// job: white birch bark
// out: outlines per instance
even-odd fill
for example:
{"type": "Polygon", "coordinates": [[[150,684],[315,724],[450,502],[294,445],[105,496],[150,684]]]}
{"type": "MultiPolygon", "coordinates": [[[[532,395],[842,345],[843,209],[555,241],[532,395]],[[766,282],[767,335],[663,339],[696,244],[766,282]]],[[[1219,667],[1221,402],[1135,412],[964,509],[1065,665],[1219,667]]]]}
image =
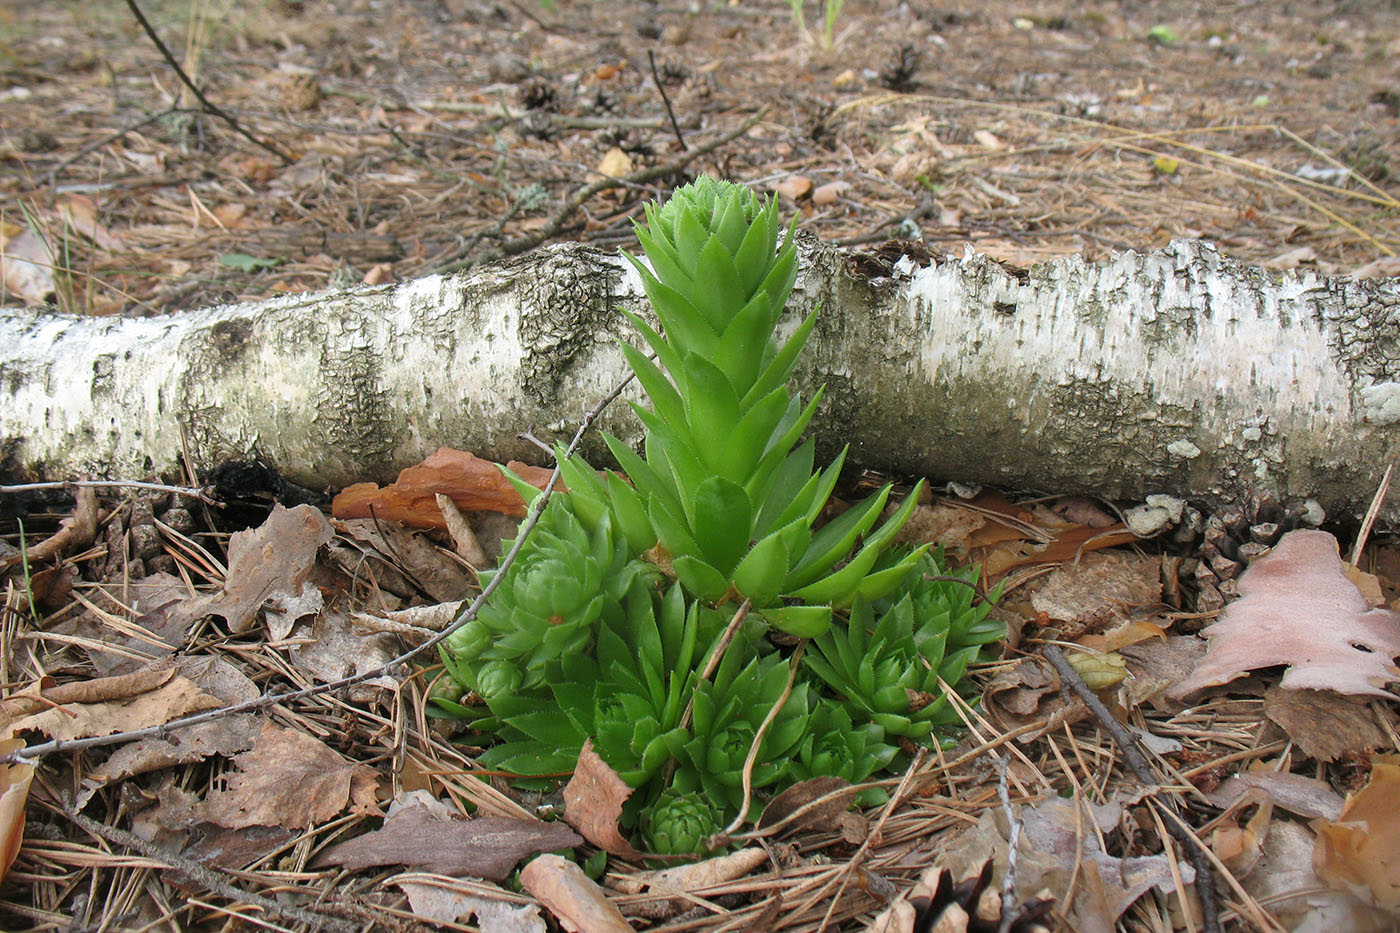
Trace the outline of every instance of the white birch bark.
{"type": "MultiPolygon", "coordinates": [[[[1148,254],[1124,253],[1094,264],[1068,257],[1019,273],[971,251],[919,269],[906,260],[891,279],[851,275],[850,253],[804,238],[802,272],[789,310],[824,309],[799,373],[804,393],[824,381],[828,392],[813,427],[825,456],[850,442],[852,463],[909,474],[1132,499],[1159,492],[1210,499],[1262,487],[1290,500],[1315,497],[1332,513],[1363,511],[1383,470],[1400,450],[1400,279],[1354,281],[1246,268],[1193,241],[1148,254]]],[[[629,331],[617,308],[643,309],[638,278],[616,255],[564,244],[468,274],[145,318],[87,319],[18,310],[0,310],[0,454],[8,478],[135,477],[178,472],[183,443],[199,468],[257,455],[299,483],[329,490],[364,479],[384,480],[443,444],[495,458],[540,459],[518,431],[559,438],[626,372],[613,341],[629,331]]],[[[631,439],[639,429],[624,405],[608,410],[603,427],[631,439]]]]}

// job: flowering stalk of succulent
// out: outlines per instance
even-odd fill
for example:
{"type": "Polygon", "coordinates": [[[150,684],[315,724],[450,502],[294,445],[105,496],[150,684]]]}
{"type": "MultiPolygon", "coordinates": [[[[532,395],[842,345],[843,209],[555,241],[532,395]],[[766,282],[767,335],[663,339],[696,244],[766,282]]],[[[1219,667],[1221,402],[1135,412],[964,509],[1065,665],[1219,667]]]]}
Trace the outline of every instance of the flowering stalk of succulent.
{"type": "Polygon", "coordinates": [[[891,490],[887,487],[814,533],[813,526],[833,490],[845,453],[824,470],[814,471],[812,443],[797,444],[822,398],[820,389],[806,405],[786,385],[816,320],[813,311],[784,344],[775,335],[796,275],[792,226],[782,240],[775,199],[764,203],[743,187],[704,178],[677,191],[661,208],[647,208],[647,222],[636,230],[648,263],[628,257],[639,272],[662,332],[635,315],[628,315],[657,360],[624,343],[623,352],[652,405],[632,405],[647,431],[642,455],[610,435],[606,442],[632,482],[599,478],[579,460],[564,473],[582,508],[596,514],[608,509],[633,546],[647,549],[659,542],[669,567],[690,593],[713,603],[735,595],[749,600],[772,625],[799,636],[816,635],[829,625],[831,607],[887,594],[914,568],[918,554],[874,574],[871,569],[914,509],[918,489],[879,529],[875,527],[891,490]]]}

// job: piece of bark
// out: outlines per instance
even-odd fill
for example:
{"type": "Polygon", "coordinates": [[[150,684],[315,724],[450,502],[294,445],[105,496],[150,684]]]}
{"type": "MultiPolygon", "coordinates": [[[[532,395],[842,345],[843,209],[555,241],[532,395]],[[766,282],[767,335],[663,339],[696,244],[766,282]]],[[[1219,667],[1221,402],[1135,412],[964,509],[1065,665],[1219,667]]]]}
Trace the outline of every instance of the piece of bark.
{"type": "MultiPolygon", "coordinates": [[[[1183,240],[1149,254],[1122,253],[1093,264],[1072,256],[1017,272],[972,251],[920,268],[901,260],[892,278],[866,278],[846,251],[803,236],[800,274],[785,327],[819,303],[823,311],[796,376],[805,395],[824,382],[828,392],[812,427],[824,458],[849,441],[852,462],[898,472],[1134,499],[1153,493],[1232,498],[1249,486],[1272,489],[1282,501],[1314,497],[1332,513],[1365,511],[1382,465],[1400,456],[1400,362],[1390,348],[1400,315],[1400,279],[1348,279],[1246,268],[1203,243],[1183,240]]],[[[0,310],[0,372],[8,391],[0,412],[0,442],[9,472],[50,477],[144,475],[178,470],[183,448],[204,468],[254,452],[302,485],[335,488],[366,479],[382,481],[444,443],[498,460],[540,456],[517,432],[548,427],[559,438],[626,373],[614,339],[633,336],[619,309],[645,311],[638,278],[617,255],[568,243],[455,276],[147,318],[84,318],[19,310],[0,310]]],[[[625,405],[613,405],[599,426],[634,441],[640,429],[625,405]]],[[[1385,521],[1400,517],[1399,499],[1383,511],[1385,521]]],[[[586,451],[606,460],[596,436],[586,451]]]]}

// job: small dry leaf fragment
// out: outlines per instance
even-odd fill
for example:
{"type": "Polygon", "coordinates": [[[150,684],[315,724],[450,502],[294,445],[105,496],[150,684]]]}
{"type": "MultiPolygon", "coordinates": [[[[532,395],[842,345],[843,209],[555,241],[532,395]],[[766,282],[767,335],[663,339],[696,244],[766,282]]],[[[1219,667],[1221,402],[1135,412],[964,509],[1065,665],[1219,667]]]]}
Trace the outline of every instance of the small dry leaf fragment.
{"type": "Polygon", "coordinates": [[[758,825],[760,829],[774,826],[802,810],[800,815],[784,825],[782,833],[790,833],[802,829],[810,829],[820,832],[828,832],[840,829],[854,799],[856,793],[835,793],[851,786],[843,778],[827,776],[814,778],[794,784],[776,796],[765,809],[758,825]],[[818,799],[822,802],[805,810],[818,799]]]}
{"type": "Polygon", "coordinates": [[[69,227],[79,235],[90,240],[101,249],[111,252],[118,252],[127,249],[126,243],[97,220],[97,205],[91,198],[80,194],[70,193],[59,196],[57,203],[59,212],[69,227]]]}
{"type": "Polygon", "coordinates": [[[251,628],[260,609],[275,599],[285,611],[278,613],[289,629],[293,612],[304,615],[320,608],[320,591],[308,582],[319,549],[333,539],[334,531],[319,510],[309,505],[300,505],[288,510],[278,503],[260,527],[233,533],[229,543],[229,569],[227,579],[221,591],[196,603],[203,612],[224,617],[233,633],[243,633],[251,628]]]}
{"type": "Polygon", "coordinates": [[[54,260],[46,241],[27,227],[14,234],[0,231],[0,284],[10,294],[19,298],[28,306],[43,304],[55,293],[54,260]]]}
{"type": "Polygon", "coordinates": [[[790,175],[773,186],[774,191],[794,201],[800,200],[813,190],[813,182],[805,176],[797,175],[790,175]]]}
{"type": "Polygon", "coordinates": [[[1264,715],[1281,728],[1303,753],[1321,762],[1338,760],[1349,754],[1362,754],[1389,744],[1389,738],[1372,716],[1368,703],[1328,690],[1291,690],[1278,686],[1269,688],[1264,695],[1264,715]]]}
{"type": "MultiPolygon", "coordinates": [[[[436,500],[437,493],[447,494],[462,511],[495,511],[517,516],[525,515],[525,503],[493,462],[480,459],[467,452],[441,447],[419,464],[402,470],[394,484],[381,488],[373,483],[356,484],[345,488],[332,501],[332,515],[338,519],[367,518],[394,521],[417,528],[444,528],[446,524],[436,500]]],[[[542,489],[553,471],[513,461],[506,465],[527,481],[542,489]]]]}
{"type": "MultiPolygon", "coordinates": [[[[613,886],[624,893],[636,894],[648,891],[655,895],[680,894],[703,896],[704,889],[743,877],[769,861],[769,854],[761,847],[749,847],[729,854],[663,870],[620,875],[613,881],[613,886]]],[[[672,897],[655,900],[634,902],[629,908],[629,912],[652,919],[666,918],[686,909],[694,903],[692,899],[684,897],[672,897]]]]}
{"type": "Polygon", "coordinates": [[[1348,799],[1337,822],[1321,822],[1313,855],[1313,865],[1318,875],[1336,888],[1392,913],[1400,911],[1400,805],[1400,764],[1389,761],[1376,760],[1367,785],[1348,799]]]}
{"type": "Polygon", "coordinates": [[[1218,787],[1206,795],[1214,805],[1223,809],[1229,809],[1244,801],[1254,802],[1265,801],[1293,813],[1309,818],[1339,819],[1344,801],[1327,783],[1307,776],[1285,772],[1249,771],[1229,778],[1218,787]]]}
{"type": "Polygon", "coordinates": [[[620,178],[630,174],[633,170],[633,161],[620,147],[612,147],[604,156],[597,168],[598,173],[609,177],[620,178]]]}
{"type": "Polygon", "coordinates": [[[219,699],[203,692],[191,680],[175,675],[153,690],[127,698],[95,703],[70,703],[53,707],[7,723],[1,737],[8,738],[27,731],[37,731],[53,739],[64,740],[111,734],[159,725],[183,716],[223,705],[219,699]]]}
{"type": "Polygon", "coordinates": [[[1043,578],[1031,596],[1031,603],[1036,612],[1043,612],[1051,619],[1079,625],[1094,631],[1102,631],[1125,621],[1133,610],[1156,605],[1161,600],[1160,558],[1119,551],[1101,551],[1083,556],[1079,561],[1065,563],[1043,578]]]}
{"type": "Polygon", "coordinates": [[[455,889],[439,881],[397,879],[392,882],[406,893],[415,918],[433,923],[448,925],[474,916],[481,933],[547,933],[546,923],[539,913],[539,906],[533,903],[519,904],[504,900],[488,898],[455,889]]]}
{"type": "Polygon", "coordinates": [[[329,848],[316,858],[315,866],[337,865],[352,871],[383,865],[403,865],[417,867],[438,874],[501,880],[507,877],[521,859],[529,855],[579,845],[584,841],[564,824],[499,817],[482,817],[468,820],[443,818],[416,804],[395,811],[382,827],[329,848]]]}
{"type": "Polygon", "coordinates": [[[1066,659],[1089,688],[1095,691],[1106,689],[1122,682],[1128,675],[1126,661],[1117,653],[1099,654],[1080,652],[1072,652],[1066,655],[1066,659]]]}
{"type": "Polygon", "coordinates": [[[348,761],[314,737],[265,722],[253,748],[233,759],[239,770],[228,778],[226,789],[214,791],[198,809],[198,816],[225,828],[235,829],[251,826],[281,826],[298,830],[329,820],[349,808],[355,813],[376,814],[378,775],[372,768],[348,761]]]}
{"type": "Polygon", "coordinates": [[[520,873],[521,885],[558,918],[565,928],[583,933],[633,933],[633,928],[600,887],[589,878],[578,865],[557,855],[545,854],[531,861],[520,873]]]}
{"type": "Polygon", "coordinates": [[[574,774],[564,789],[565,820],[591,843],[613,855],[630,860],[640,859],[641,855],[621,835],[618,824],[623,805],[634,791],[601,758],[594,750],[590,738],[581,748],[574,774]]]}
{"type": "Polygon", "coordinates": [[[1206,657],[1189,678],[1170,692],[1180,698],[1207,687],[1220,685],[1267,666],[1288,665],[1280,685],[1289,689],[1327,690],[1392,698],[1384,686],[1400,677],[1393,660],[1400,652],[1400,615],[1388,610],[1369,608],[1365,597],[1346,576],[1334,536],[1322,531],[1296,530],[1285,534],[1274,549],[1253,562],[1237,583],[1242,598],[1226,607],[1218,621],[1203,632],[1210,645],[1206,657]]]}
{"type": "MultiPolygon", "coordinates": [[[[34,764],[0,764],[0,882],[4,878],[22,846],[25,823],[25,810],[30,784],[35,772],[34,764]]],[[[24,740],[17,738],[0,740],[0,754],[9,754],[24,747],[24,740]]]]}
{"type": "Polygon", "coordinates": [[[976,142],[985,149],[993,151],[1000,151],[1006,149],[1007,145],[1000,138],[990,131],[985,129],[979,129],[974,132],[973,137],[976,142]]]}
{"type": "Polygon", "coordinates": [[[834,203],[850,188],[850,183],[842,181],[837,181],[824,184],[815,188],[812,193],[812,201],[814,205],[825,206],[834,203]]]}

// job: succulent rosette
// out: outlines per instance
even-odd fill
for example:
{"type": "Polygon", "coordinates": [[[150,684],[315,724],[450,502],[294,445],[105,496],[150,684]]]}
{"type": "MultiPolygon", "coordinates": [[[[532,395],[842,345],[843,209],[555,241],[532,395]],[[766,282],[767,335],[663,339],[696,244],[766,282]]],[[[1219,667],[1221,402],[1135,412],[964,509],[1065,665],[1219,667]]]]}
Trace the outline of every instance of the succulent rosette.
{"type": "Polygon", "coordinates": [[[916,740],[928,738],[936,729],[960,722],[955,710],[939,682],[956,686],[985,645],[1002,637],[1003,625],[988,618],[990,603],[973,603],[975,571],[965,571],[958,581],[950,580],[932,555],[920,554],[919,572],[900,586],[892,597],[877,601],[857,599],[851,607],[847,625],[833,627],[813,641],[803,663],[835,693],[855,724],[873,723],[890,735],[916,740]]]}
{"type": "MultiPolygon", "coordinates": [[[[820,777],[839,777],[853,784],[859,784],[889,766],[900,749],[886,741],[884,729],[872,721],[856,727],[847,709],[827,698],[815,702],[807,731],[792,757],[789,776],[797,782],[820,777]]],[[[881,802],[888,797],[883,791],[875,789],[862,793],[859,799],[862,804],[869,805],[881,802]]]]}
{"type": "Polygon", "coordinates": [[[708,801],[702,793],[667,788],[647,811],[642,820],[642,828],[647,847],[653,853],[664,855],[700,854],[706,851],[706,841],[721,828],[721,814],[708,801]]]}

